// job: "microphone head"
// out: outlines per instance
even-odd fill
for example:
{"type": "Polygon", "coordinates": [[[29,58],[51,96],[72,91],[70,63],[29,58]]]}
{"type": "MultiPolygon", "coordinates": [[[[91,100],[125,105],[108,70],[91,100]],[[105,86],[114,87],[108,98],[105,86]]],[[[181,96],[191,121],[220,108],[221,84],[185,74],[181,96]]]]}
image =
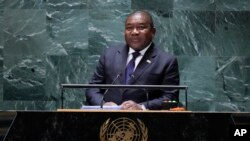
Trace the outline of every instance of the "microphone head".
{"type": "Polygon", "coordinates": [[[129,78],[135,79],[135,76],[132,74],[128,75],[131,77],[129,78]]]}

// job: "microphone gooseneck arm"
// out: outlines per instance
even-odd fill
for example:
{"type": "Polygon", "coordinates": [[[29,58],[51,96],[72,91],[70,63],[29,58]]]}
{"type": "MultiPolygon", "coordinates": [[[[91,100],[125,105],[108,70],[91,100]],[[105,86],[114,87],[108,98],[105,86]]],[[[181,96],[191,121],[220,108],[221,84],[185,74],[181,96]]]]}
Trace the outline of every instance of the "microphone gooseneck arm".
{"type": "MultiPolygon", "coordinates": [[[[107,88],[103,94],[101,101],[101,109],[103,109],[104,102],[104,98],[107,93],[109,90],[109,88],[107,88]]],[[[119,77],[120,77],[121,73],[118,73],[114,80],[112,81],[111,85],[112,85],[116,82],[119,77]]]]}

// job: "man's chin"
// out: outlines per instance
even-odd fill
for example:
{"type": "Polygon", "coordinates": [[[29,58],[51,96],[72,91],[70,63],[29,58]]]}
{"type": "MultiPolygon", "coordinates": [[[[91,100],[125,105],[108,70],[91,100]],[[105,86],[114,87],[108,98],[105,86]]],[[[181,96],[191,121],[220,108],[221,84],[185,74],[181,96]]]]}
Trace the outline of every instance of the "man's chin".
{"type": "Polygon", "coordinates": [[[129,46],[135,50],[142,50],[143,49],[142,45],[134,44],[132,44],[129,46]]]}

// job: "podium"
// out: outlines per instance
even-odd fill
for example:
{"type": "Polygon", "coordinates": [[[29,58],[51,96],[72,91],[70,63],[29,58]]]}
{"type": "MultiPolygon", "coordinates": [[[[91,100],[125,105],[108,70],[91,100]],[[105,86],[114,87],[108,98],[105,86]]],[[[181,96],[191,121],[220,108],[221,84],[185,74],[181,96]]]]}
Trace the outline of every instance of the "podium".
{"type": "MultiPolygon", "coordinates": [[[[64,92],[66,88],[74,89],[91,88],[97,88],[106,89],[107,92],[109,88],[114,88],[119,89],[117,88],[128,89],[143,89],[146,93],[147,103],[148,101],[148,90],[156,89],[161,90],[165,89],[169,89],[184,90],[185,92],[185,107],[186,111],[188,109],[187,94],[188,86],[176,85],[121,85],[115,84],[117,85],[111,84],[61,84],[61,109],[65,108],[64,107],[64,92]]],[[[105,93],[104,95],[103,93],[103,99],[104,97],[105,93]]],[[[102,104],[101,107],[103,106],[102,104]]]]}
{"type": "MultiPolygon", "coordinates": [[[[229,132],[230,126],[234,124],[232,118],[233,113],[225,113],[195,112],[183,111],[179,112],[163,111],[138,111],[94,110],[63,109],[56,111],[18,111],[15,119],[4,141],[17,141],[21,140],[44,141],[100,141],[161,141],[172,140],[176,141],[203,140],[229,140],[229,132]]],[[[241,113],[245,114],[249,116],[249,113],[241,113]]]]}

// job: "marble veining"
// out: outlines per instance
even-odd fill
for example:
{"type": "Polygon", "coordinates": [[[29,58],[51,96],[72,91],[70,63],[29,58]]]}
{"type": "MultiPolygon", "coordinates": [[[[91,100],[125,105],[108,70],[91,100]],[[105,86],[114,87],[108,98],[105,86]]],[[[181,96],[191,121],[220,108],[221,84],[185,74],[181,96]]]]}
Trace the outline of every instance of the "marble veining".
{"type": "MultiPolygon", "coordinates": [[[[133,10],[144,9],[151,11],[157,29],[157,33],[154,42],[163,49],[177,56],[181,75],[181,84],[189,86],[188,95],[189,109],[195,111],[250,111],[250,52],[249,48],[250,40],[250,0],[244,0],[239,1],[231,0],[158,0],[154,1],[142,0],[90,0],[0,0],[0,7],[0,79],[0,110],[54,110],[60,107],[61,101],[60,83],[87,83],[90,78],[100,55],[103,50],[111,45],[124,42],[123,35],[125,17],[133,10]]],[[[67,89],[64,96],[65,108],[80,108],[85,102],[84,90],[77,89],[75,90],[67,89]]],[[[180,102],[184,102],[184,93],[181,92],[180,102]]]]}

